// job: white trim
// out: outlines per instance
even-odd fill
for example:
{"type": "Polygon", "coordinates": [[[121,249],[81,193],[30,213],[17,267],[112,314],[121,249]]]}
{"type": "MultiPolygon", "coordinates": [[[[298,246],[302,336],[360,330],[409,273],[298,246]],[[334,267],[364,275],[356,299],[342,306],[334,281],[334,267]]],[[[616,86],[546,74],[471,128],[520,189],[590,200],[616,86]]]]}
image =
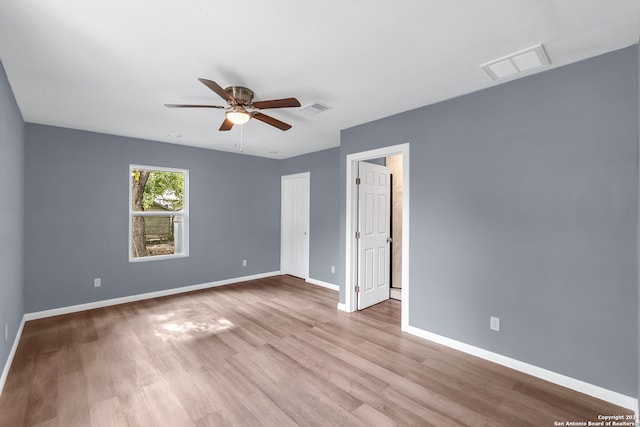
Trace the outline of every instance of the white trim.
{"type": "Polygon", "coordinates": [[[511,358],[458,341],[424,330],[409,325],[405,331],[409,333],[420,337],[498,364],[533,376],[550,382],[597,398],[634,411],[637,410],[638,399],[579,380],[511,358]]]}
{"type": "Polygon", "coordinates": [[[159,255],[148,256],[135,258],[129,260],[130,263],[135,263],[151,261],[165,260],[169,259],[188,258],[190,255],[183,253],[179,254],[175,254],[159,255]]]}
{"type": "Polygon", "coordinates": [[[17,332],[12,346],[6,362],[0,377],[0,397],[1,395],[7,378],[19,343],[21,337],[25,322],[24,315],[20,324],[17,332]]]}
{"type": "Polygon", "coordinates": [[[184,216],[184,212],[185,211],[182,210],[178,211],[131,211],[131,215],[133,216],[152,217],[175,216],[184,216]]]}
{"type": "Polygon", "coordinates": [[[410,227],[410,142],[376,149],[363,152],[346,155],[346,200],[345,243],[346,247],[345,266],[345,298],[344,311],[351,312],[356,311],[354,282],[355,258],[354,220],[357,213],[352,211],[355,201],[355,167],[357,162],[383,157],[388,155],[399,154],[403,156],[403,187],[402,248],[402,285],[403,293],[401,313],[401,328],[404,332],[409,326],[409,292],[410,227]]]}
{"type": "Polygon", "coordinates": [[[341,311],[347,312],[347,310],[346,305],[342,303],[338,303],[337,305],[337,309],[341,311]]]}
{"type": "Polygon", "coordinates": [[[309,278],[305,280],[308,283],[330,289],[335,291],[339,291],[339,287],[338,285],[326,282],[311,278],[309,278]]]}
{"type": "Polygon", "coordinates": [[[201,284],[193,285],[153,292],[99,301],[88,303],[29,313],[24,315],[24,320],[28,321],[38,319],[77,312],[121,304],[160,297],[178,294],[236,283],[280,275],[280,271],[273,271],[264,273],[223,280],[201,284]]]}

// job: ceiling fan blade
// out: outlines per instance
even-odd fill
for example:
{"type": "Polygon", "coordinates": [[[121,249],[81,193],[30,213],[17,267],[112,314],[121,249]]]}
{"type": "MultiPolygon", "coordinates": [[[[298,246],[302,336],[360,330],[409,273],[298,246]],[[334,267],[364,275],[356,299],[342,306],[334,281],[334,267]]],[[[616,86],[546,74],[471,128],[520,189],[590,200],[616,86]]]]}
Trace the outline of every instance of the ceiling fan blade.
{"type": "Polygon", "coordinates": [[[270,100],[253,102],[253,107],[260,109],[287,108],[292,107],[300,107],[301,105],[299,101],[295,98],[285,98],[283,99],[270,100]]]}
{"type": "Polygon", "coordinates": [[[256,119],[285,131],[291,128],[292,126],[265,114],[258,112],[253,112],[252,117],[256,119]]]}
{"type": "Polygon", "coordinates": [[[164,104],[166,107],[171,108],[212,108],[219,109],[228,108],[226,107],[214,105],[205,105],[185,104],[164,104]]]}
{"type": "Polygon", "coordinates": [[[216,82],[202,78],[197,79],[205,85],[224,99],[229,103],[234,105],[237,104],[236,99],[227,92],[220,86],[216,82]]]}
{"type": "Polygon", "coordinates": [[[219,129],[219,131],[227,131],[231,130],[234,124],[227,118],[226,117],[219,129]]]}

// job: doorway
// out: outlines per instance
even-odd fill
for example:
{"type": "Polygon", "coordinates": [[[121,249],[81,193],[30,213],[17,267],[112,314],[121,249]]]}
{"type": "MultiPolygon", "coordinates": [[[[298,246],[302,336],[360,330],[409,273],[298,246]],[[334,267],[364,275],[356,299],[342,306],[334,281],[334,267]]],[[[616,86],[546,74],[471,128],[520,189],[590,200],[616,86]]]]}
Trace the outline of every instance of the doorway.
{"type": "Polygon", "coordinates": [[[306,280],[309,276],[309,254],[310,178],[310,172],[281,176],[281,274],[289,274],[306,280]]]}
{"type": "Polygon", "coordinates": [[[396,145],[347,155],[346,160],[346,210],[345,233],[346,250],[345,263],[345,303],[338,305],[340,309],[349,312],[355,311],[357,307],[357,300],[355,291],[358,278],[358,248],[356,235],[358,220],[358,193],[356,185],[356,180],[359,162],[398,154],[402,156],[403,167],[402,172],[403,195],[402,200],[402,228],[401,232],[402,240],[401,246],[402,250],[401,268],[402,306],[401,325],[402,331],[408,328],[410,291],[409,280],[409,261],[410,257],[409,250],[410,210],[410,143],[396,145]]]}
{"type": "Polygon", "coordinates": [[[402,197],[403,183],[402,179],[403,161],[403,156],[399,154],[386,156],[385,165],[389,170],[391,175],[391,210],[390,214],[391,218],[391,225],[390,229],[391,233],[391,255],[390,270],[391,274],[390,295],[391,299],[402,300],[402,197]]]}

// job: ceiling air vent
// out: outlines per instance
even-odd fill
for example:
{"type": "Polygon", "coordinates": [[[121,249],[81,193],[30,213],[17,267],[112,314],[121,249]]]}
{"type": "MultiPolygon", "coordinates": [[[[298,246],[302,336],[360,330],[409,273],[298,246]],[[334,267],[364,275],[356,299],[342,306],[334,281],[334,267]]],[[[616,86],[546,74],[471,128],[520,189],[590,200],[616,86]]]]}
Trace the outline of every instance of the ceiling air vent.
{"type": "Polygon", "coordinates": [[[541,43],[537,45],[489,62],[480,66],[492,79],[497,81],[512,78],[549,66],[550,62],[541,43]]]}
{"type": "Polygon", "coordinates": [[[303,107],[298,111],[302,114],[306,116],[314,116],[326,111],[330,108],[317,102],[316,102],[303,107]]]}

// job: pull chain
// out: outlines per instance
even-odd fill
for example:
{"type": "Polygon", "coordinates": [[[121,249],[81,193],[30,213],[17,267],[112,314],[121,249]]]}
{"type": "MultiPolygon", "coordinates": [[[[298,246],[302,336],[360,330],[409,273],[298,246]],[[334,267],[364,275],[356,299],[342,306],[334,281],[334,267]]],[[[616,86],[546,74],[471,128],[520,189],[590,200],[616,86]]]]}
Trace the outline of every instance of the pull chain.
{"type": "MultiPolygon", "coordinates": [[[[238,125],[240,129],[240,148],[239,152],[242,153],[243,151],[243,125],[238,125]]],[[[236,143],[235,142],[234,147],[236,147],[239,145],[236,143]]]]}

